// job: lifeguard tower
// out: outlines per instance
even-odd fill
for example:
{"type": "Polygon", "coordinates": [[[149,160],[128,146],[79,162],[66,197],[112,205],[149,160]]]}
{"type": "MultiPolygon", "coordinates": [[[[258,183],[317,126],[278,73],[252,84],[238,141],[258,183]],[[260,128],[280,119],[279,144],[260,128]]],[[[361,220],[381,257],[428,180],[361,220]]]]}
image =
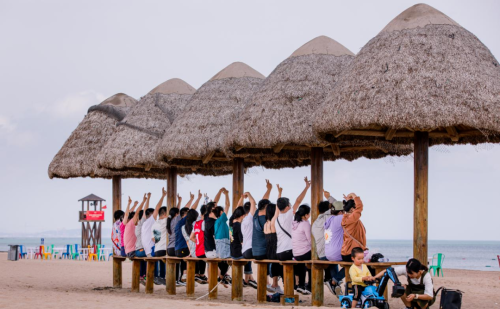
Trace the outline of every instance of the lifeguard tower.
{"type": "Polygon", "coordinates": [[[82,240],[81,244],[82,248],[86,248],[89,246],[93,246],[101,243],[101,223],[105,221],[104,218],[104,212],[102,209],[102,202],[105,200],[93,194],[91,194],[79,200],[82,202],[82,207],[79,213],[79,220],[82,224],[82,240]],[[90,210],[92,206],[94,209],[90,210]],[[86,211],[85,208],[85,202],[86,204],[86,211]],[[96,208],[99,207],[99,210],[96,208]]]}

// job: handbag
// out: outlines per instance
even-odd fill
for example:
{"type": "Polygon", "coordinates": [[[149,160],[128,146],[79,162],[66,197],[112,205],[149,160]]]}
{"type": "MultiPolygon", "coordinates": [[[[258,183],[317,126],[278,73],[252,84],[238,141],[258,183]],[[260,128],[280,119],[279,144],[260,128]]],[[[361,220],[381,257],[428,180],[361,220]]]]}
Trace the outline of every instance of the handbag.
{"type": "Polygon", "coordinates": [[[462,296],[463,292],[459,290],[451,289],[447,289],[443,287],[441,287],[434,293],[435,297],[439,292],[441,290],[440,306],[438,307],[441,309],[459,309],[461,308],[462,300],[462,296]]]}

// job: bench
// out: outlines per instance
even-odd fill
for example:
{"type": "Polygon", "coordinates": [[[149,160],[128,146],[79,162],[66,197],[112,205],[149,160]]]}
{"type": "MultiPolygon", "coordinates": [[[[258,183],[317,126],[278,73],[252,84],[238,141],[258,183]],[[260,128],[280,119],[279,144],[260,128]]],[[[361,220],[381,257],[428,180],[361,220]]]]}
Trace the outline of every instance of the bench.
{"type": "MultiPolygon", "coordinates": [[[[132,292],[139,292],[140,266],[141,261],[147,261],[146,285],[145,294],[152,294],[154,289],[154,265],[159,261],[166,262],[166,292],[170,295],[176,295],[176,278],[175,273],[176,265],[182,261],[187,263],[186,293],[189,297],[194,296],[196,262],[202,260],[208,264],[208,281],[209,300],[217,299],[218,269],[218,263],[226,262],[232,266],[232,277],[231,300],[243,301],[243,266],[249,262],[257,263],[257,303],[267,303],[267,271],[270,263],[278,263],[283,266],[283,272],[284,294],[281,298],[280,303],[285,306],[285,298],[293,298],[296,306],[299,301],[299,295],[294,293],[295,278],[294,277],[293,266],[302,263],[312,270],[311,279],[312,306],[322,306],[324,299],[324,270],[331,265],[338,265],[345,268],[345,283],[351,282],[349,275],[349,270],[353,262],[313,260],[303,261],[289,261],[242,259],[218,259],[184,257],[184,258],[165,256],[161,257],[132,258],[132,292]]],[[[113,286],[122,288],[122,262],[127,258],[119,256],[113,256],[113,286]]],[[[385,262],[381,263],[366,263],[366,265],[373,267],[377,273],[394,265],[406,265],[406,262],[385,262]]],[[[387,289],[384,294],[387,299],[387,289]]]]}

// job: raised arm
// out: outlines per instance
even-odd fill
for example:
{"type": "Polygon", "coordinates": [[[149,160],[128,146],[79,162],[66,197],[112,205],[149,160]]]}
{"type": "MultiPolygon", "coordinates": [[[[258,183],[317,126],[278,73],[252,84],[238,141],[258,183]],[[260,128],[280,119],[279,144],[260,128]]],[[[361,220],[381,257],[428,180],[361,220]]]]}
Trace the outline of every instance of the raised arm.
{"type": "Polygon", "coordinates": [[[130,206],[132,202],[131,198],[130,197],[129,195],[128,203],[124,217],[124,220],[121,222],[125,225],[128,221],[128,215],[130,211],[130,206]]]}
{"type": "Polygon", "coordinates": [[[176,207],[180,209],[181,204],[182,200],[182,197],[178,194],[177,193],[178,202],[176,207]]]}
{"type": "Polygon", "coordinates": [[[323,190],[325,198],[332,204],[337,201],[334,197],[332,197],[330,193],[328,191],[324,190],[323,190]]]}
{"type": "Polygon", "coordinates": [[[150,204],[151,193],[147,193],[147,200],[145,205],[146,205],[144,208],[144,210],[148,209],[150,204]]]}
{"type": "Polygon", "coordinates": [[[127,207],[127,212],[126,210],[125,216],[123,222],[124,226],[125,225],[129,222],[128,217],[130,212],[134,212],[134,211],[137,206],[139,202],[137,201],[135,201],[133,206],[130,210],[130,202],[129,205],[127,207]]]}
{"type": "Polygon", "coordinates": [[[227,214],[230,208],[230,202],[229,195],[229,191],[225,189],[223,193],[224,193],[225,197],[225,207],[224,212],[227,214]]]}
{"type": "Polygon", "coordinates": [[[162,189],[162,195],[159,201],[156,206],[154,211],[153,214],[152,213],[154,219],[156,220],[158,216],[159,210],[161,207],[163,203],[163,201],[166,195],[167,195],[167,191],[163,188],[162,189]]]}
{"type": "Polygon", "coordinates": [[[237,207],[244,206],[244,202],[243,202],[245,197],[244,193],[243,196],[242,194],[238,202],[237,207]]]}
{"type": "Polygon", "coordinates": [[[305,188],[297,198],[293,206],[293,213],[295,213],[305,197],[306,194],[311,185],[311,183],[306,176],[304,179],[306,185],[305,188]]]}
{"type": "Polygon", "coordinates": [[[138,223],[139,217],[139,213],[143,208],[147,200],[148,200],[147,195],[148,194],[144,194],[143,200],[139,206],[139,207],[136,211],[133,218],[134,225],[137,225],[138,223]]]}
{"type": "Polygon", "coordinates": [[[190,208],[192,203],[194,199],[194,193],[193,195],[190,191],[190,198],[189,200],[184,207],[186,208],[190,208]]]}
{"type": "Polygon", "coordinates": [[[278,207],[276,205],[275,213],[271,221],[271,228],[275,230],[275,224],[280,212],[278,207]]]}
{"type": "Polygon", "coordinates": [[[255,200],[251,194],[249,193],[251,192],[247,192],[243,195],[249,199],[250,203],[250,209],[249,213],[252,217],[253,216],[256,210],[256,204],[255,200]]]}
{"type": "Polygon", "coordinates": [[[354,210],[351,215],[346,218],[347,222],[347,224],[355,222],[359,220],[361,216],[363,209],[363,204],[360,198],[360,197],[353,193],[351,193],[347,197],[343,196],[348,200],[353,199],[355,203],[356,208],[355,206],[354,210]]]}
{"type": "Polygon", "coordinates": [[[283,188],[279,186],[281,185],[277,184],[278,194],[278,198],[281,198],[282,196],[282,194],[283,188]]]}
{"type": "Polygon", "coordinates": [[[197,208],[202,197],[201,191],[199,189],[198,194],[198,196],[195,202],[191,205],[191,209],[197,209],[197,208]]]}
{"type": "Polygon", "coordinates": [[[213,201],[215,204],[216,205],[217,205],[220,199],[220,197],[222,193],[222,192],[226,190],[225,188],[221,188],[216,195],[213,201]]]}
{"type": "Polygon", "coordinates": [[[273,187],[269,180],[267,178],[266,181],[266,192],[263,197],[262,199],[269,199],[271,191],[272,191],[272,187],[273,187]]]}

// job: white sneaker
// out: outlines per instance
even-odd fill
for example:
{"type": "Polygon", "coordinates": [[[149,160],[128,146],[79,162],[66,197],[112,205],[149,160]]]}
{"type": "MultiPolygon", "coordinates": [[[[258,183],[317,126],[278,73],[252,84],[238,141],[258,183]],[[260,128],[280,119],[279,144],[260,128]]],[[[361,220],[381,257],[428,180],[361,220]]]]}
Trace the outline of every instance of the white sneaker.
{"type": "Polygon", "coordinates": [[[266,286],[268,292],[275,293],[275,289],[276,288],[272,287],[272,285],[268,284],[267,287],[266,286]]]}
{"type": "Polygon", "coordinates": [[[277,293],[284,294],[284,293],[283,289],[279,286],[278,285],[275,289],[275,293],[277,293]]]}

